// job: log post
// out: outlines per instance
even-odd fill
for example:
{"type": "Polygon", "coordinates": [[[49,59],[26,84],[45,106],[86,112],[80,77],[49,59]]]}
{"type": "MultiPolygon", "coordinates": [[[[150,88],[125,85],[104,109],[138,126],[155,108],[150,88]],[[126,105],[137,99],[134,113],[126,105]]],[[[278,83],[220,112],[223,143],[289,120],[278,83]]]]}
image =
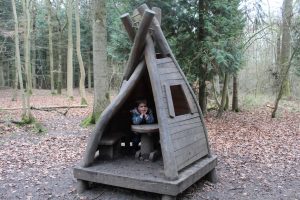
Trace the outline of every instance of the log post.
{"type": "Polygon", "coordinates": [[[158,7],[153,7],[152,10],[156,13],[155,16],[161,26],[162,13],[160,8],[158,7]]]}
{"type": "Polygon", "coordinates": [[[134,30],[132,21],[130,17],[129,13],[124,13],[126,14],[123,14],[120,18],[124,26],[127,33],[128,33],[129,39],[133,42],[134,42],[135,34],[135,30],[134,30]]]}
{"type": "Polygon", "coordinates": [[[82,193],[89,188],[89,182],[88,181],[80,180],[78,178],[77,183],[76,189],[78,194],[81,194],[82,193]]]}
{"type": "Polygon", "coordinates": [[[146,36],[151,23],[156,13],[148,9],[146,9],[143,15],[141,23],[140,23],[138,31],[134,39],[134,43],[130,53],[126,68],[124,74],[123,80],[128,80],[131,75],[132,74],[142,55],[146,40],[146,36]]]}
{"type": "Polygon", "coordinates": [[[162,87],[159,78],[157,74],[158,71],[156,61],[156,57],[155,53],[154,44],[150,34],[148,34],[146,39],[145,56],[146,64],[151,82],[156,111],[160,134],[161,148],[163,157],[164,169],[165,177],[171,180],[176,180],[178,177],[178,173],[177,166],[174,153],[174,149],[170,134],[167,126],[165,122],[167,118],[167,114],[164,109],[164,103],[162,98],[162,87]]]}
{"type": "MultiPolygon", "coordinates": [[[[161,52],[164,57],[170,56],[170,54],[171,54],[169,45],[166,40],[163,33],[158,20],[155,16],[151,24],[151,26],[153,29],[154,30],[153,35],[155,39],[155,41],[159,48],[161,52]]],[[[142,16],[144,12],[149,9],[147,5],[145,4],[140,5],[137,9],[142,16]]]]}

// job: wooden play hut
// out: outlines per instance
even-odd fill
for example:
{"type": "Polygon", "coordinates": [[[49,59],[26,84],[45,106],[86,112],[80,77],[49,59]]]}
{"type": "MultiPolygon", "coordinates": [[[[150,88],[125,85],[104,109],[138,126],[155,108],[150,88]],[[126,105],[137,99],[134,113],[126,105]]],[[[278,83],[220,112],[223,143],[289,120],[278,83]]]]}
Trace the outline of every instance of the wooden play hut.
{"type": "Polygon", "coordinates": [[[177,195],[186,189],[205,175],[211,181],[216,181],[215,167],[217,163],[217,157],[211,154],[208,141],[207,133],[201,111],[193,92],[174,56],[160,27],[161,12],[159,8],[149,9],[145,3],[135,10],[132,18],[127,14],[122,15],[121,19],[129,36],[133,43],[124,76],[122,85],[119,93],[101,115],[94,131],[89,140],[82,162],[74,168],[74,176],[78,181],[78,192],[82,191],[92,182],[162,194],[162,199],[175,199],[177,195]],[[156,123],[151,125],[141,125],[137,126],[131,125],[130,110],[134,107],[133,103],[139,98],[146,98],[150,107],[154,110],[156,123]],[[132,131],[138,132],[142,135],[141,152],[131,154],[130,137],[132,131]],[[149,158],[141,161],[140,157],[149,158]]]}

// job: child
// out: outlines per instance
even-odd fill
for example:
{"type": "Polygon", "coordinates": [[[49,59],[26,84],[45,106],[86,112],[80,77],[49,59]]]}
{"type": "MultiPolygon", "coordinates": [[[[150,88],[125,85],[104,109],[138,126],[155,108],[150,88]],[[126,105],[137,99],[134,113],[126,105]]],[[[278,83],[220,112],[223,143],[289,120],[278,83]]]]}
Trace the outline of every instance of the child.
{"type": "MultiPolygon", "coordinates": [[[[151,109],[149,109],[147,105],[147,101],[143,99],[144,100],[138,100],[137,103],[137,107],[135,107],[132,111],[131,109],[132,119],[132,123],[135,125],[146,124],[150,124],[154,123],[154,117],[151,109]]],[[[140,140],[140,135],[136,133],[134,133],[134,137],[132,138],[133,144],[133,146],[135,150],[139,150],[139,146],[138,145],[141,139],[140,140]]]]}
{"type": "Polygon", "coordinates": [[[148,108],[146,100],[141,100],[137,101],[137,107],[135,108],[131,111],[132,115],[132,123],[136,125],[143,124],[150,124],[154,123],[154,119],[153,115],[152,110],[148,108]]]}

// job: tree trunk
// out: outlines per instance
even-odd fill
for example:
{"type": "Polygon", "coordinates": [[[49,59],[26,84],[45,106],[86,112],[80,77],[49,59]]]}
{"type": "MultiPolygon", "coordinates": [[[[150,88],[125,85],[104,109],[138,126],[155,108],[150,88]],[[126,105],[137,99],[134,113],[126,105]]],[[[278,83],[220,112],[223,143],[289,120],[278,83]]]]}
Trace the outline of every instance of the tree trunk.
{"type": "Polygon", "coordinates": [[[26,73],[25,71],[26,77],[26,87],[27,99],[32,93],[32,77],[30,61],[30,48],[31,32],[31,28],[30,21],[31,23],[30,14],[30,0],[24,0],[23,3],[23,10],[25,18],[24,27],[25,34],[24,35],[24,51],[25,63],[25,67],[26,73]]]}
{"type": "Polygon", "coordinates": [[[224,111],[227,111],[229,108],[229,92],[228,85],[227,83],[227,87],[226,92],[227,90],[226,95],[226,99],[224,109],[224,111]]]}
{"type": "Polygon", "coordinates": [[[217,74],[213,76],[213,81],[215,89],[216,94],[219,95],[220,95],[220,85],[219,80],[220,82],[219,77],[219,75],[217,74]]]}
{"type": "Polygon", "coordinates": [[[61,94],[62,86],[62,50],[63,32],[61,22],[60,22],[58,14],[60,13],[60,9],[61,3],[59,0],[57,3],[57,14],[56,12],[57,16],[59,33],[58,42],[58,63],[57,85],[57,93],[60,94],[61,94]]]}
{"type": "Polygon", "coordinates": [[[107,49],[106,51],[107,43],[106,17],[106,1],[104,0],[98,1],[100,0],[94,0],[94,6],[93,4],[94,9],[93,30],[93,59],[94,81],[94,98],[93,113],[93,117],[94,121],[97,121],[100,115],[107,105],[108,105],[109,101],[108,83],[107,79],[108,75],[107,62],[107,49]]]}
{"type": "Polygon", "coordinates": [[[17,72],[18,70],[18,76],[20,87],[22,98],[22,117],[30,117],[30,112],[29,107],[26,107],[25,91],[24,90],[22,74],[21,67],[20,51],[19,46],[19,37],[18,32],[19,34],[18,23],[18,19],[17,15],[16,8],[15,0],[12,0],[12,5],[14,17],[15,29],[15,53],[16,61],[15,61],[17,72]]]}
{"type": "Polygon", "coordinates": [[[281,80],[284,80],[283,85],[282,92],[282,96],[290,96],[291,93],[290,88],[290,84],[289,77],[288,73],[286,77],[285,78],[285,72],[288,67],[289,57],[290,59],[291,41],[291,35],[290,31],[293,6],[293,0],[284,0],[283,4],[282,17],[282,33],[281,54],[280,58],[281,68],[281,73],[280,71],[281,80]]]}
{"type": "MultiPolygon", "coordinates": [[[[18,100],[17,99],[18,84],[18,73],[17,64],[15,64],[15,69],[14,84],[14,88],[12,98],[11,100],[14,101],[18,100]]],[[[15,57],[15,61],[17,59],[16,55],[15,57]]]]}
{"type": "Polygon", "coordinates": [[[72,30],[72,0],[67,0],[67,9],[68,27],[68,47],[67,66],[67,93],[68,97],[72,99],[73,97],[73,49],[72,30]]]}
{"type": "Polygon", "coordinates": [[[33,10],[32,27],[32,56],[31,60],[32,66],[32,85],[35,90],[37,88],[36,83],[37,85],[36,78],[37,80],[36,73],[36,40],[36,8],[36,1],[33,1],[33,10]]]}
{"type": "Polygon", "coordinates": [[[49,33],[48,37],[49,45],[49,53],[50,71],[50,80],[51,90],[51,94],[55,94],[54,87],[54,78],[53,73],[54,69],[53,58],[53,50],[52,33],[52,25],[51,20],[52,12],[52,8],[50,0],[45,0],[46,2],[47,7],[48,11],[48,17],[47,17],[49,33]]]}
{"type": "Polygon", "coordinates": [[[58,45],[59,43],[58,52],[59,50],[58,55],[58,69],[57,84],[57,93],[59,94],[63,93],[61,92],[62,88],[62,34],[60,31],[59,40],[58,45]]]}
{"type": "Polygon", "coordinates": [[[225,75],[224,82],[222,92],[221,106],[218,111],[217,117],[221,117],[224,110],[226,101],[226,97],[228,86],[228,76],[229,76],[226,72],[225,75]]]}
{"type": "Polygon", "coordinates": [[[284,88],[284,84],[285,80],[288,76],[288,75],[290,69],[291,63],[296,52],[294,51],[290,58],[289,59],[286,70],[283,73],[283,78],[281,82],[279,91],[275,101],[275,104],[274,109],[272,113],[271,117],[274,118],[276,117],[276,113],[278,108],[279,102],[283,94],[284,88]]]}
{"type": "Polygon", "coordinates": [[[75,3],[75,11],[76,29],[76,46],[77,56],[79,64],[80,70],[80,76],[79,89],[81,97],[81,103],[82,105],[86,105],[87,103],[85,89],[85,70],[81,54],[80,39],[80,22],[79,15],[78,0],[76,0],[75,3]]]}
{"type": "Polygon", "coordinates": [[[238,76],[236,73],[233,77],[233,88],[232,103],[232,111],[239,112],[238,103],[238,76]]]}
{"type": "Polygon", "coordinates": [[[0,65],[0,88],[5,86],[4,71],[4,61],[3,57],[4,59],[3,53],[0,53],[1,62],[0,65]]]}
{"type": "Polygon", "coordinates": [[[92,55],[88,54],[88,87],[89,91],[91,91],[92,85],[92,79],[91,81],[92,77],[92,71],[91,66],[92,68],[91,61],[91,56],[92,55]]]}
{"type": "MultiPolygon", "coordinates": [[[[201,109],[204,116],[207,114],[207,95],[206,86],[205,79],[203,80],[199,80],[199,105],[201,109]]],[[[204,76],[200,77],[203,78],[203,77],[204,76]]]]}
{"type": "Polygon", "coordinates": [[[30,50],[31,28],[30,21],[31,23],[30,12],[30,0],[25,0],[26,23],[25,30],[25,37],[24,41],[25,47],[24,46],[25,52],[25,56],[26,82],[26,86],[27,84],[25,99],[26,109],[26,113],[22,118],[25,123],[31,123],[33,119],[33,116],[31,115],[30,106],[30,97],[32,93],[32,77],[30,61],[30,50]]]}
{"type": "MultiPolygon", "coordinates": [[[[206,84],[205,82],[207,78],[207,66],[204,64],[202,59],[200,57],[198,65],[199,73],[198,75],[199,79],[199,104],[203,114],[205,116],[207,112],[207,101],[206,88],[206,84]]],[[[198,41],[199,43],[205,39],[205,23],[204,18],[206,10],[205,0],[199,0],[198,5],[199,22],[198,26],[198,41]]]]}

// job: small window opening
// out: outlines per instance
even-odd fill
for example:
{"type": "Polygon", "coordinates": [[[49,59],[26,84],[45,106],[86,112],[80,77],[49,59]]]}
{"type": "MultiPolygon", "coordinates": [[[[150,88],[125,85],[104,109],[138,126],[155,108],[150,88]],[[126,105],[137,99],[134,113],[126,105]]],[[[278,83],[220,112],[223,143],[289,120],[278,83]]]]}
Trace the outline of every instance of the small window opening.
{"type": "Polygon", "coordinates": [[[171,85],[170,88],[172,99],[174,107],[175,115],[176,116],[187,114],[190,114],[191,112],[191,110],[188,103],[186,96],[182,87],[182,85],[171,85]]]}

